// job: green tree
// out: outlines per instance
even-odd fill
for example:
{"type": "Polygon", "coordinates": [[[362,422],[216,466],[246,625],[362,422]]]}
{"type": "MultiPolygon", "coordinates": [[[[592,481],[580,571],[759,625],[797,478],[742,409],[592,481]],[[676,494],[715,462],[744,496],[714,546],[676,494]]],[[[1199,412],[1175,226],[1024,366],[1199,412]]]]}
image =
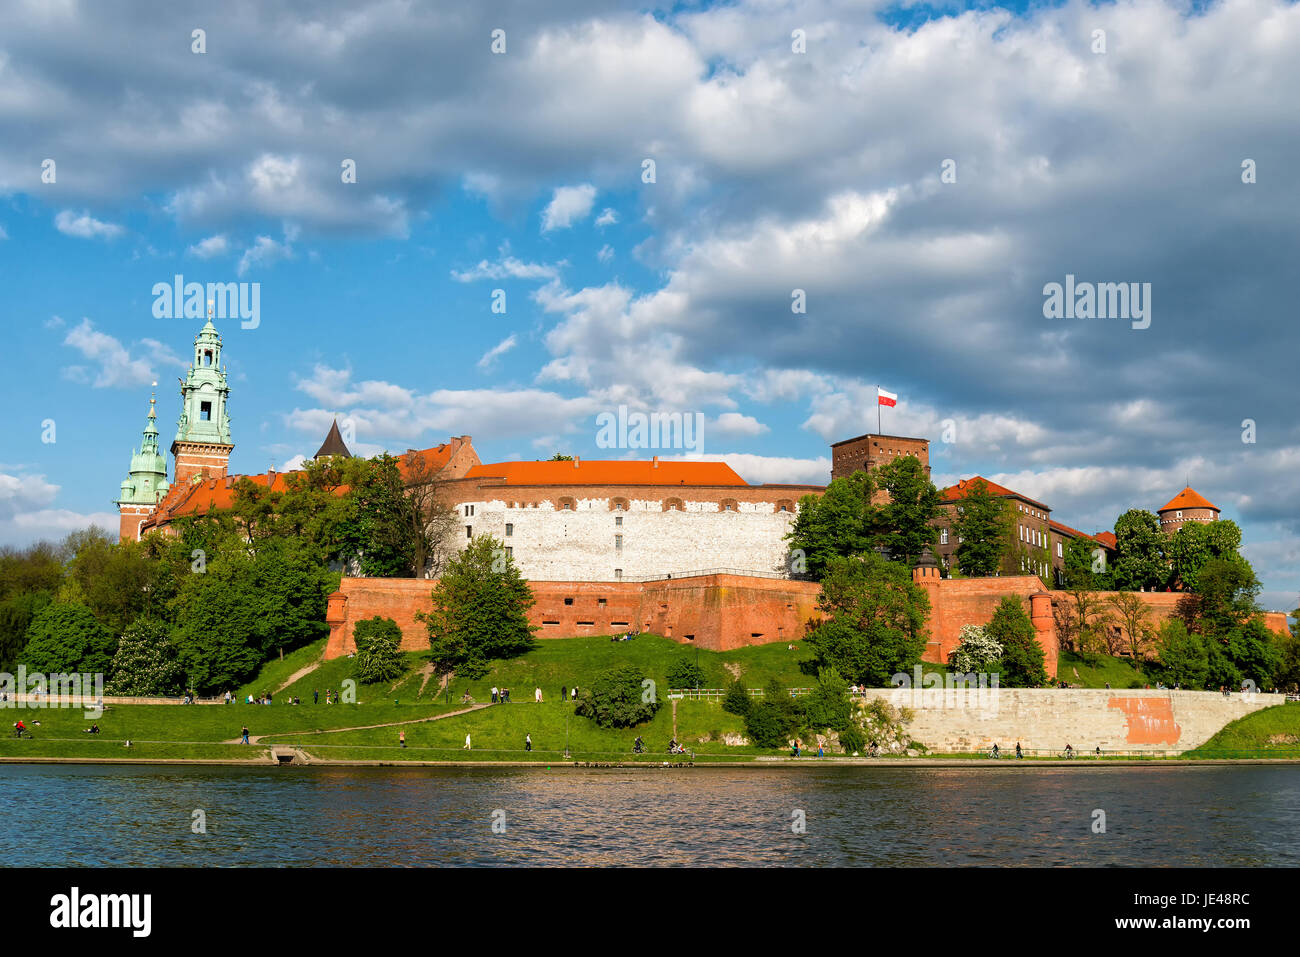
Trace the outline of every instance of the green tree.
{"type": "Polygon", "coordinates": [[[672,688],[698,688],[703,686],[704,678],[704,672],[688,655],[679,655],[668,668],[666,675],[668,686],[672,688]]]}
{"type": "Polygon", "coordinates": [[[93,528],[69,538],[65,547],[71,554],[66,567],[65,597],[73,597],[90,608],[100,622],[115,634],[120,634],[147,610],[153,601],[153,587],[159,572],[158,565],[151,557],[146,546],[134,541],[113,542],[100,530],[93,528]]]}
{"type": "Polygon", "coordinates": [[[958,673],[995,672],[1003,651],[1001,643],[989,635],[985,627],[968,623],[961,628],[958,647],[950,655],[949,662],[958,673]]]}
{"type": "Polygon", "coordinates": [[[254,554],[240,536],[233,536],[207,555],[201,571],[193,569],[181,580],[171,606],[172,619],[178,623],[176,641],[189,684],[200,691],[217,691],[246,682],[270,656],[305,645],[329,634],[325,614],[328,595],[338,587],[339,576],[322,566],[305,541],[293,538],[267,538],[254,554]]]}
{"type": "Polygon", "coordinates": [[[811,628],[806,639],[816,653],[819,667],[834,667],[852,683],[884,687],[894,673],[903,672],[920,660],[927,640],[926,622],[930,606],[924,591],[913,583],[909,569],[871,553],[857,558],[842,558],[832,561],[824,578],[819,606],[826,618],[811,628]]]}
{"type": "Polygon", "coordinates": [[[1226,556],[1208,559],[1197,572],[1194,599],[1186,604],[1194,609],[1194,628],[1207,635],[1223,635],[1242,626],[1260,612],[1256,602],[1261,585],[1249,563],[1243,558],[1234,553],[1226,556]]]}
{"type": "Polygon", "coordinates": [[[1283,650],[1279,637],[1268,629],[1261,617],[1255,617],[1230,631],[1223,642],[1227,656],[1240,674],[1242,680],[1250,679],[1258,690],[1270,690],[1274,685],[1274,679],[1283,664],[1283,650]]]}
{"type": "Polygon", "coordinates": [[[1107,598],[1107,603],[1117,621],[1121,624],[1129,646],[1129,653],[1135,662],[1140,662],[1144,656],[1145,647],[1153,636],[1150,607],[1139,594],[1131,591],[1116,591],[1107,598]]]}
{"type": "Polygon", "coordinates": [[[867,553],[872,549],[878,521],[878,508],[872,502],[875,486],[872,474],[858,470],[845,477],[833,479],[821,496],[808,495],[801,498],[796,518],[787,537],[791,551],[803,553],[807,574],[820,581],[832,560],[867,553]]]}
{"type": "Polygon", "coordinates": [[[0,602],[0,672],[14,673],[26,643],[28,630],[33,620],[51,601],[50,593],[41,591],[16,594],[0,602]]]}
{"type": "Polygon", "coordinates": [[[1045,653],[1038,639],[1036,630],[1020,599],[1006,595],[999,604],[985,630],[987,635],[1002,646],[999,683],[1000,687],[1021,688],[1041,687],[1049,681],[1045,668],[1045,653]]]}
{"type": "Polygon", "coordinates": [[[362,575],[374,577],[410,577],[415,574],[416,544],[412,535],[409,505],[405,496],[405,486],[396,457],[385,454],[370,461],[350,494],[345,516],[338,529],[344,553],[357,558],[362,575]]]}
{"type": "Polygon", "coordinates": [[[40,593],[54,594],[58,589],[64,574],[63,557],[59,546],[47,541],[40,541],[22,548],[0,545],[0,602],[22,595],[40,593]]]}
{"type": "Polygon", "coordinates": [[[911,567],[926,548],[933,548],[939,532],[933,521],[939,514],[940,494],[916,456],[908,455],[896,458],[874,470],[876,488],[888,493],[888,500],[876,513],[878,544],[884,547],[890,557],[911,567]]]}
{"type": "Polygon", "coordinates": [[[977,478],[966,485],[966,494],[956,504],[952,527],[959,541],[955,556],[958,567],[963,575],[970,577],[992,576],[999,570],[1003,557],[1011,541],[1010,529],[1011,515],[1006,500],[994,495],[983,480],[977,478]]]}
{"type": "Polygon", "coordinates": [[[459,669],[481,674],[490,659],[516,657],[531,649],[536,628],[528,623],[527,612],[534,602],[533,593],[504,549],[492,536],[480,535],[473,538],[463,552],[450,561],[432,593],[433,607],[429,613],[416,615],[427,627],[435,665],[443,673],[459,669]]]}
{"type": "Polygon", "coordinates": [[[849,697],[849,684],[834,667],[820,668],[817,680],[803,704],[805,721],[810,728],[816,729],[829,728],[836,731],[842,731],[850,725],[852,714],[852,703],[849,697]]]}
{"type": "Polygon", "coordinates": [[[108,674],[118,639],[97,620],[91,610],[82,605],[54,602],[44,607],[31,622],[27,634],[26,645],[20,656],[20,662],[31,672],[41,672],[46,674],[69,673],[108,674]]]}
{"type": "Polygon", "coordinates": [[[661,705],[657,696],[647,693],[644,673],[636,667],[624,666],[600,672],[588,686],[580,689],[575,710],[576,714],[590,718],[600,727],[609,728],[631,727],[651,720],[661,705]]]}
{"type": "Polygon", "coordinates": [[[357,649],[352,673],[360,684],[374,684],[394,681],[405,672],[405,663],[400,648],[402,637],[401,629],[393,619],[377,616],[359,621],[354,630],[354,640],[357,649]]]}
{"type": "Polygon", "coordinates": [[[1220,520],[1210,523],[1188,522],[1181,526],[1169,541],[1168,552],[1171,563],[1171,579],[1175,586],[1192,591],[1197,590],[1199,572],[1205,564],[1215,558],[1237,558],[1244,561],[1237,553],[1241,543],[1241,529],[1231,520],[1220,520]]]}
{"type": "Polygon", "coordinates": [[[743,717],[748,714],[753,702],[745,686],[740,680],[736,679],[729,686],[722,703],[723,710],[729,713],[743,717]]]}
{"type": "Polygon", "coordinates": [[[178,694],[184,690],[184,673],[179,661],[177,649],[172,639],[170,626],[158,618],[141,617],[127,627],[121,636],[111,666],[111,677],[105,687],[106,694],[122,696],[162,696],[178,694]]]}
{"type": "Polygon", "coordinates": [[[764,748],[776,748],[785,746],[789,739],[797,733],[803,721],[803,712],[798,703],[781,685],[775,676],[767,685],[763,698],[752,705],[745,719],[746,731],[753,743],[764,748]]]}
{"type": "Polygon", "coordinates": [[[1160,626],[1156,641],[1158,659],[1166,681],[1186,689],[1202,689],[1206,687],[1210,668],[1209,652],[1202,636],[1189,632],[1184,622],[1177,619],[1169,619],[1160,626]]]}
{"type": "Polygon", "coordinates": [[[1111,568],[1111,579],[1114,588],[1122,590],[1153,590],[1165,584],[1169,576],[1169,561],[1164,551],[1169,537],[1161,530],[1158,517],[1149,511],[1131,508],[1118,518],[1115,525],[1116,555],[1111,568]]]}

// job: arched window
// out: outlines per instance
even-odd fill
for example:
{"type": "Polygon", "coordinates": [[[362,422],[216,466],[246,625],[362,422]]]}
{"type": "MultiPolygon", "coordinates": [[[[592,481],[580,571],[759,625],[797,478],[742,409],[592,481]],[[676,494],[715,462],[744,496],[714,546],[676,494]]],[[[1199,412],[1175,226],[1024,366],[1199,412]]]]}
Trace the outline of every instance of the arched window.
{"type": "Polygon", "coordinates": [[[738,502],[734,499],[723,499],[719,504],[719,511],[724,512],[738,512],[738,502]]]}
{"type": "Polygon", "coordinates": [[[776,503],[775,512],[794,512],[794,503],[790,500],[781,500],[776,503]]]}
{"type": "Polygon", "coordinates": [[[572,511],[576,510],[576,502],[574,498],[565,496],[567,497],[561,497],[557,502],[556,509],[562,511],[572,511]]]}
{"type": "Polygon", "coordinates": [[[620,497],[610,499],[609,505],[610,511],[627,511],[629,508],[629,503],[628,499],[620,497]]]}
{"type": "Polygon", "coordinates": [[[663,501],[662,506],[663,511],[684,511],[684,504],[680,498],[668,498],[663,501]]]}

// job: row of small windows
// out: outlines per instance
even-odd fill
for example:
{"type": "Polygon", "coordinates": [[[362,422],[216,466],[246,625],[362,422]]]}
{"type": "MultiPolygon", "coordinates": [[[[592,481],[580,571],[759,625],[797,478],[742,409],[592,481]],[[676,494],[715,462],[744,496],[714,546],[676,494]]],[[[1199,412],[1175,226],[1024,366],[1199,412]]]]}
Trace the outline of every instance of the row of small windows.
{"type": "MultiPolygon", "coordinates": [[[[661,511],[685,511],[684,501],[679,498],[668,498],[661,502],[661,511]]],[[[564,497],[557,500],[555,507],[557,511],[576,511],[578,505],[573,497],[564,497]]],[[[725,499],[718,503],[718,510],[726,512],[739,512],[739,504],[737,500],[725,499]]],[[[610,511],[622,512],[630,510],[630,503],[625,499],[613,499],[609,507],[610,511]]],[[[795,505],[789,500],[782,500],[775,503],[775,512],[788,513],[793,511],[795,505]]],[[[507,502],[506,508],[538,508],[540,503],[507,502]]],[[[464,515],[468,517],[474,515],[474,505],[464,505],[464,515]]]]}

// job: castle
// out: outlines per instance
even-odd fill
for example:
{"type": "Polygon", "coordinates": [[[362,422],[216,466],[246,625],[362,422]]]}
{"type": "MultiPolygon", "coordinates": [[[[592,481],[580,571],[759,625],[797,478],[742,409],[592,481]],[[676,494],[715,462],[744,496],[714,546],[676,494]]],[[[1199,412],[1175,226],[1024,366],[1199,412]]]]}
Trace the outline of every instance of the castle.
{"type": "MultiPolygon", "coordinates": [[[[717,649],[799,638],[808,619],[816,617],[817,585],[791,576],[786,539],[802,496],[822,494],[821,485],[749,484],[725,462],[583,460],[483,463],[465,435],[399,457],[403,472],[434,483],[459,518],[455,535],[461,547],[479,533],[499,540],[538,598],[532,613],[543,637],[610,633],[638,627],[717,649]]],[[[956,646],[962,624],[986,622],[1003,595],[1025,599],[1054,673],[1056,653],[1052,587],[1060,588],[1066,542],[1080,538],[1109,556],[1116,546],[1114,533],[1087,534],[1053,519],[1048,505],[975,475],[942,490],[938,546],[914,571],[914,580],[931,596],[931,640],[926,660],[943,660],[956,646]],[[1014,507],[1018,564],[990,579],[955,579],[948,576],[958,544],[951,519],[977,479],[1014,507]]],[[[228,470],[233,443],[221,339],[210,318],[195,339],[192,365],[181,382],[181,414],[170,450],[175,462],[170,482],[159,446],[153,397],[139,450],[135,451],[118,499],[121,541],[168,529],[177,518],[231,507],[235,483],[241,476],[275,491],[288,487],[283,472],[238,476],[228,470]]],[[[346,653],[353,622],[378,613],[394,617],[403,627],[405,647],[423,646],[413,613],[429,601],[428,580],[376,580],[345,577],[341,589],[330,600],[330,655],[346,653]]],[[[929,441],[922,438],[867,434],[832,444],[832,478],[914,455],[929,475],[929,441]]],[[[1216,520],[1220,510],[1189,487],[1157,511],[1162,528],[1170,535],[1186,522],[1216,520]]],[[[315,457],[350,454],[335,421],[315,457]]],[[[1146,595],[1158,618],[1168,617],[1177,595],[1146,595]]]]}

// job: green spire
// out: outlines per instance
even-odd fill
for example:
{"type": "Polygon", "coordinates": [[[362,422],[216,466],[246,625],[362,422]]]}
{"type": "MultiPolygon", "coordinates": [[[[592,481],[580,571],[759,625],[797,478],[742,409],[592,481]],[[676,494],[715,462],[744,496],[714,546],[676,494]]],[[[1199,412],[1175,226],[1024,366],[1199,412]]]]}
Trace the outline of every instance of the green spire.
{"type": "Polygon", "coordinates": [[[209,307],[209,318],[195,339],[193,363],[186,376],[181,382],[182,407],[175,442],[223,445],[232,445],[229,416],[227,410],[228,387],[226,371],[221,366],[222,339],[213,324],[209,307]]]}
{"type": "Polygon", "coordinates": [[[166,476],[166,461],[159,449],[156,422],[156,398],[151,396],[149,411],[140,448],[132,454],[129,477],[121,484],[121,494],[116,504],[137,504],[154,505],[166,495],[169,485],[166,476]]]}

